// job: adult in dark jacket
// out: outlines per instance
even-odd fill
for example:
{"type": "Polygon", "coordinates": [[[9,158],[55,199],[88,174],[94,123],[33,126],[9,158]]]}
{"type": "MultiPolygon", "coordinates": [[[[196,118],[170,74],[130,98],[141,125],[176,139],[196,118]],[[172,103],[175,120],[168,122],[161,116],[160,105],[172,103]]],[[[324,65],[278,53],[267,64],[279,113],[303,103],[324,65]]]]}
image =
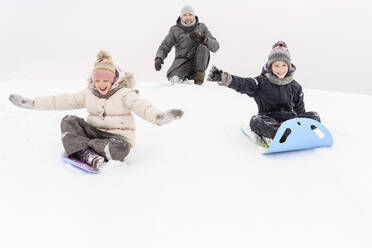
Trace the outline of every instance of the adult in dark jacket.
{"type": "Polygon", "coordinates": [[[197,16],[195,16],[194,11],[191,6],[184,6],[178,19],[176,25],[172,26],[167,36],[165,37],[157,51],[155,61],[155,68],[157,71],[161,70],[162,64],[174,45],[175,49],[175,58],[167,73],[167,77],[171,84],[182,82],[188,79],[194,80],[195,83],[200,85],[204,82],[205,72],[208,66],[210,58],[210,52],[216,52],[219,48],[219,44],[210,32],[204,23],[200,23],[197,16]]]}
{"type": "MultiPolygon", "coordinates": [[[[268,61],[265,65],[260,76],[244,78],[232,75],[214,67],[212,67],[207,80],[219,82],[219,85],[226,86],[254,98],[258,107],[258,114],[252,117],[250,123],[250,127],[253,132],[259,136],[266,145],[270,144],[282,122],[297,117],[309,118],[320,121],[319,115],[315,112],[305,112],[304,100],[304,96],[301,85],[294,79],[294,74],[296,67],[291,63],[289,51],[285,43],[281,41],[274,44],[271,52],[268,57],[268,61]]],[[[285,135],[289,135],[288,131],[285,135]]]]}

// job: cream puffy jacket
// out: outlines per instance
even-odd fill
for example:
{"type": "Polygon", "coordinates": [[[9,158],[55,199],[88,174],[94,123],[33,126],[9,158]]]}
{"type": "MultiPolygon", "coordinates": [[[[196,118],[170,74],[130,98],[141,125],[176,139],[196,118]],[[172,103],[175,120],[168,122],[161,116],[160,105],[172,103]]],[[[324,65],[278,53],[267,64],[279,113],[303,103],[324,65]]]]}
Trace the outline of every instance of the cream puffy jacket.
{"type": "Polygon", "coordinates": [[[119,68],[116,68],[116,79],[112,87],[111,91],[118,90],[107,99],[99,97],[93,94],[94,89],[94,85],[90,77],[87,88],[75,94],[62,94],[54,96],[36,97],[35,102],[34,109],[39,110],[66,110],[86,108],[89,114],[86,121],[93,126],[103,131],[123,136],[132,146],[134,146],[136,137],[136,126],[134,117],[132,111],[142,118],[152,123],[156,124],[156,116],[162,112],[145,100],[141,99],[134,88],[134,79],[132,74],[122,72],[119,68]]]}

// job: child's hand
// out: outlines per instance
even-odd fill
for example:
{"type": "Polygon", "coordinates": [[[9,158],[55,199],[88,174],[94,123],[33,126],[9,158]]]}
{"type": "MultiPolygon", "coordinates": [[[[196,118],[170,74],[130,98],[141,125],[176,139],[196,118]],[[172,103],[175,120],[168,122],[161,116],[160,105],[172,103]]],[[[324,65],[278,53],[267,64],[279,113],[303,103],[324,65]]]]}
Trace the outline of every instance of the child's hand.
{"type": "Polygon", "coordinates": [[[183,111],[179,109],[172,109],[156,116],[156,124],[160,125],[160,126],[168,123],[174,120],[179,119],[183,116],[183,111]]]}
{"type": "Polygon", "coordinates": [[[222,75],[223,71],[218,69],[217,67],[213,66],[212,67],[209,72],[207,80],[210,81],[217,82],[221,82],[222,78],[222,75]]]}
{"type": "Polygon", "coordinates": [[[34,107],[34,100],[29,99],[19,95],[14,94],[10,94],[12,95],[9,95],[9,100],[15,105],[19,107],[29,109],[33,109],[34,107]]]}
{"type": "Polygon", "coordinates": [[[221,70],[220,70],[214,66],[212,66],[207,79],[209,81],[218,82],[219,85],[228,87],[230,84],[232,80],[232,77],[230,73],[224,72],[221,70]]]}

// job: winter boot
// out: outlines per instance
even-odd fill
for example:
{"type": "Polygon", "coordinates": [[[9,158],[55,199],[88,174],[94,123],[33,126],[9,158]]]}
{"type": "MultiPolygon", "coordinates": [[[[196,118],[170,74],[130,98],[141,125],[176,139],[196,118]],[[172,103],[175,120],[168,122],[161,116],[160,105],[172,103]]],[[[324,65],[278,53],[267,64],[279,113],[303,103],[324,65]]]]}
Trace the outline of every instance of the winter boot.
{"type": "Polygon", "coordinates": [[[272,142],[272,139],[267,137],[262,136],[250,130],[246,130],[246,132],[249,132],[249,137],[253,137],[252,138],[257,144],[258,145],[267,149],[269,148],[272,142]]]}
{"type": "Polygon", "coordinates": [[[262,136],[260,137],[261,139],[261,143],[265,148],[269,148],[272,142],[272,139],[267,137],[262,136]]]}
{"type": "Polygon", "coordinates": [[[194,83],[198,85],[202,85],[204,83],[205,73],[206,72],[196,72],[194,78],[194,83]]]}
{"type": "Polygon", "coordinates": [[[105,160],[104,157],[96,153],[94,150],[87,148],[87,149],[77,152],[71,155],[71,157],[75,158],[82,162],[87,164],[93,168],[94,169],[98,171],[103,168],[105,164],[105,160]]]}

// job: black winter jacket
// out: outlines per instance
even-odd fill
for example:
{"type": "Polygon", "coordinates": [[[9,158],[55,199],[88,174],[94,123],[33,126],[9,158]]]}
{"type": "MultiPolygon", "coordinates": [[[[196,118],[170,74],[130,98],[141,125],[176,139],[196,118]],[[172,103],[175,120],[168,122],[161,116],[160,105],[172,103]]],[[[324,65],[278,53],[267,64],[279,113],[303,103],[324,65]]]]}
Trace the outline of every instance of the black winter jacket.
{"type": "Polygon", "coordinates": [[[294,80],[288,84],[284,85],[278,85],[270,82],[268,78],[265,75],[266,72],[264,68],[261,75],[253,78],[244,78],[232,75],[232,80],[229,87],[243,94],[247,94],[249,96],[254,98],[258,106],[258,113],[265,115],[276,115],[276,112],[291,112],[297,115],[303,114],[305,111],[304,102],[303,100],[304,96],[301,85],[294,80]]]}

